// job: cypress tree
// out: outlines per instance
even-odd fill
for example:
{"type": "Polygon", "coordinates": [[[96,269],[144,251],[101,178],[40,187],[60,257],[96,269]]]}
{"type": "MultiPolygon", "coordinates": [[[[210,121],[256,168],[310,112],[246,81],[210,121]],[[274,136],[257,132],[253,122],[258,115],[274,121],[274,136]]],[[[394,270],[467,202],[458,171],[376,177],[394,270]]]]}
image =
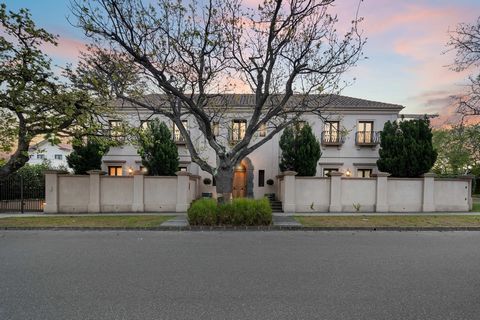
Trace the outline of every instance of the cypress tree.
{"type": "Polygon", "coordinates": [[[84,175],[90,170],[101,170],[101,161],[104,154],[108,152],[109,148],[107,144],[102,142],[95,139],[89,139],[86,143],[80,140],[74,140],[73,145],[73,150],[71,154],[66,157],[68,165],[73,169],[75,174],[84,175]]]}
{"type": "Polygon", "coordinates": [[[302,129],[295,128],[286,128],[283,133],[280,139],[280,147],[282,151],[282,156],[280,164],[280,171],[291,170],[298,172],[298,176],[315,176],[317,167],[317,163],[321,156],[320,144],[313,133],[312,128],[307,124],[305,124],[302,129]]]}
{"type": "Polygon", "coordinates": [[[428,119],[418,119],[420,120],[403,121],[399,123],[387,121],[381,134],[381,141],[379,153],[380,157],[377,163],[379,170],[387,172],[396,177],[417,177],[428,172],[433,166],[437,157],[437,153],[432,144],[432,134],[429,121],[428,119]]]}
{"type": "Polygon", "coordinates": [[[171,133],[166,124],[156,119],[149,123],[146,129],[139,133],[139,144],[138,153],[142,158],[142,163],[145,168],[147,168],[149,175],[158,176],[162,175],[169,176],[175,175],[178,170],[179,160],[177,147],[175,143],[172,139],[171,133]]]}

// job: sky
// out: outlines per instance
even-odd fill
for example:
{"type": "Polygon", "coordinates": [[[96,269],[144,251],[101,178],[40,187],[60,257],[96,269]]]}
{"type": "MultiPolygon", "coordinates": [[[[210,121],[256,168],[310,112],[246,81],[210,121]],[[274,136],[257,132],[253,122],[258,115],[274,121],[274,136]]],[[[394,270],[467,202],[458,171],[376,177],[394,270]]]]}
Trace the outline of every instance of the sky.
{"type": "MultiPolygon", "coordinates": [[[[480,1],[476,0],[363,0],[360,9],[360,16],[365,17],[362,25],[367,41],[364,52],[367,59],[360,61],[357,67],[349,71],[348,79],[357,79],[341,93],[345,95],[373,100],[405,105],[404,113],[439,113],[440,117],[433,121],[436,126],[447,124],[457,119],[454,115],[455,107],[450,97],[464,93],[466,80],[471,70],[459,73],[449,69],[447,65],[452,64],[454,53],[448,51],[446,45],[449,37],[448,30],[454,30],[457,24],[462,22],[474,23],[480,14],[480,1]]],[[[70,13],[69,0],[0,0],[0,3],[6,3],[8,9],[17,10],[22,7],[30,9],[36,24],[55,34],[60,36],[58,47],[51,47],[44,49],[58,66],[76,62],[79,53],[87,42],[81,31],[75,28],[68,20],[73,18],[70,13]]],[[[338,14],[341,22],[347,23],[354,17],[359,0],[338,0],[334,9],[338,14]]],[[[253,5],[259,0],[244,0],[245,5],[253,5]]]]}

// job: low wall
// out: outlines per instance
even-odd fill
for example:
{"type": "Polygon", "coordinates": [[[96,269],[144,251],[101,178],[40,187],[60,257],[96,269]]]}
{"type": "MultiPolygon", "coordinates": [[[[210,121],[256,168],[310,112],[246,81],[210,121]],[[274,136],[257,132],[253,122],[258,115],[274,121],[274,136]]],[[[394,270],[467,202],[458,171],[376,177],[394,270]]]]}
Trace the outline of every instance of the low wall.
{"type": "Polygon", "coordinates": [[[387,173],[379,173],[375,178],[350,178],[342,177],[340,173],[333,172],[330,178],[306,177],[296,177],[296,172],[285,172],[283,176],[279,178],[280,185],[278,198],[283,202],[283,211],[289,213],[343,212],[459,212],[471,210],[472,206],[471,192],[472,188],[472,176],[464,176],[454,179],[435,178],[433,174],[426,174],[421,178],[389,178],[387,173]]]}
{"type": "Polygon", "coordinates": [[[44,213],[89,213],[112,212],[186,212],[191,202],[199,197],[199,178],[183,171],[177,172],[177,176],[160,177],[156,176],[146,176],[139,174],[132,176],[122,176],[118,177],[104,176],[103,172],[95,170],[89,172],[89,176],[61,174],[59,171],[46,171],[45,183],[46,195],[44,213]]]}

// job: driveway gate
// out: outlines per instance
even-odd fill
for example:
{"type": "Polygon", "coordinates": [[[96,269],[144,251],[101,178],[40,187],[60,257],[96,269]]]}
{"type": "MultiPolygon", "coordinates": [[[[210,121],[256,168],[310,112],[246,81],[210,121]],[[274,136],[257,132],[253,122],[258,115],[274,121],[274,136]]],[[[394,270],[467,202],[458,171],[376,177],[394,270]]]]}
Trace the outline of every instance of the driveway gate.
{"type": "Polygon", "coordinates": [[[34,212],[43,211],[45,198],[45,179],[43,174],[41,177],[36,176],[30,177],[25,177],[17,173],[11,175],[6,178],[0,180],[0,212],[34,212]]]}

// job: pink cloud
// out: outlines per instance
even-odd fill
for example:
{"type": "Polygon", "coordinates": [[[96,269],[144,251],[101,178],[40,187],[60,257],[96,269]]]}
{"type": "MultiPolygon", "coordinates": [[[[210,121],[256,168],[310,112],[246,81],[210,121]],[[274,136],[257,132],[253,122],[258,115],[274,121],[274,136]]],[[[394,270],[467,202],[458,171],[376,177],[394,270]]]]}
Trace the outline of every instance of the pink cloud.
{"type": "Polygon", "coordinates": [[[43,46],[43,49],[46,54],[51,55],[58,58],[65,59],[73,61],[76,61],[79,56],[81,51],[86,51],[86,43],[80,40],[72,38],[66,37],[59,37],[57,46],[52,45],[48,44],[43,46]]]}

